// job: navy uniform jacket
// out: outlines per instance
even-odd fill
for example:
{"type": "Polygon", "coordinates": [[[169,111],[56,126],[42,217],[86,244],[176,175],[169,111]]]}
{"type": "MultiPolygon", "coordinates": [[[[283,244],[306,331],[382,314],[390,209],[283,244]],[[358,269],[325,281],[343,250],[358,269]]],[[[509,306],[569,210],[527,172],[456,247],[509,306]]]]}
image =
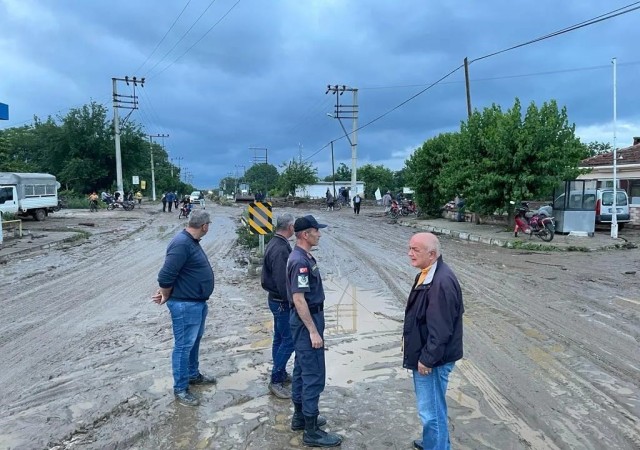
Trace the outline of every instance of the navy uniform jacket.
{"type": "Polygon", "coordinates": [[[261,285],[269,294],[269,298],[275,300],[285,302],[287,301],[287,261],[291,252],[291,248],[288,241],[281,235],[275,234],[266,247],[261,278],[261,285]]]}
{"type": "Polygon", "coordinates": [[[293,293],[303,293],[309,307],[323,305],[325,298],[320,272],[316,260],[310,254],[300,247],[296,245],[290,255],[287,264],[287,289],[288,299],[292,307],[294,307],[293,298],[293,293]]]}
{"type": "MultiPolygon", "coordinates": [[[[441,255],[437,261],[434,275],[430,282],[414,287],[410,293],[405,312],[403,336],[404,351],[403,360],[403,367],[408,369],[417,370],[419,361],[427,367],[432,368],[461,359],[463,355],[463,326],[462,317],[464,310],[461,288],[456,277],[450,268],[442,260],[441,255]]],[[[419,274],[414,282],[418,280],[419,274]]]]}

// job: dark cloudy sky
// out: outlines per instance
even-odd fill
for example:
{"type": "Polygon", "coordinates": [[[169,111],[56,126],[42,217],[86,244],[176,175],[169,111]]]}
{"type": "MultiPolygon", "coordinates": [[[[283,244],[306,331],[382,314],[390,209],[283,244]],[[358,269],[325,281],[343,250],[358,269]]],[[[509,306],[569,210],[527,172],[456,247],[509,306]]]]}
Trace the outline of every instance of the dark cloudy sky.
{"type": "MultiPolygon", "coordinates": [[[[136,76],[148,79],[140,96],[140,109],[132,115],[150,134],[167,133],[166,148],[193,176],[194,185],[204,188],[216,186],[220,178],[251,166],[255,147],[267,148],[269,161],[277,165],[298,156],[315,164],[321,177],[330,174],[330,150],[320,148],[344,135],[338,121],[326,116],[333,111],[335,96],[325,94],[327,83],[359,88],[360,126],[377,118],[462,64],[464,56],[472,59],[551,33],[632,3],[628,0],[519,0],[132,0],[0,0],[0,102],[10,104],[11,121],[0,123],[1,128],[29,123],[34,114],[43,117],[62,113],[93,100],[110,106],[112,77],[136,76]]],[[[613,141],[613,80],[611,58],[618,57],[618,146],[625,147],[640,133],[640,56],[638,52],[640,9],[557,37],[472,63],[470,69],[473,108],[482,108],[495,102],[507,110],[518,96],[524,105],[555,99],[566,108],[583,141],[613,141]]],[[[464,74],[461,69],[440,84],[358,132],[358,165],[374,163],[398,170],[416,146],[441,132],[457,129],[466,116],[464,74]]],[[[336,161],[351,164],[349,142],[344,138],[335,143],[336,161]]],[[[340,100],[349,103],[352,97],[346,92],[340,100]]],[[[350,131],[351,120],[343,121],[350,131]]]]}

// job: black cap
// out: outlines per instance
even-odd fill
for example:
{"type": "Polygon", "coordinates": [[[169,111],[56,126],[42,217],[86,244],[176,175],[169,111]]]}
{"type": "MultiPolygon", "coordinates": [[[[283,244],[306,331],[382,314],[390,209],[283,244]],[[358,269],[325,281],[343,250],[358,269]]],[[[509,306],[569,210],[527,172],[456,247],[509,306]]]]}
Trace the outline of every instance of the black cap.
{"type": "Polygon", "coordinates": [[[297,232],[306,230],[310,228],[314,228],[318,229],[327,227],[327,225],[318,223],[316,219],[312,215],[309,215],[296,219],[294,226],[294,231],[297,232]]]}

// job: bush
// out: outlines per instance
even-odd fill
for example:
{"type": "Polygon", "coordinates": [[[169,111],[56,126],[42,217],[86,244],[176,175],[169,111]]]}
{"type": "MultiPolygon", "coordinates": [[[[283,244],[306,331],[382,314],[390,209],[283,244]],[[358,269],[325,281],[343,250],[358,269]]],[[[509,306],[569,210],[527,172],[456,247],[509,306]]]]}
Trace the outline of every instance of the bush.
{"type": "MultiPolygon", "coordinates": [[[[250,248],[257,248],[259,245],[259,234],[251,234],[248,227],[241,223],[236,230],[238,244],[244,247],[250,248]]],[[[269,233],[264,236],[265,246],[273,236],[273,233],[269,233]]]]}

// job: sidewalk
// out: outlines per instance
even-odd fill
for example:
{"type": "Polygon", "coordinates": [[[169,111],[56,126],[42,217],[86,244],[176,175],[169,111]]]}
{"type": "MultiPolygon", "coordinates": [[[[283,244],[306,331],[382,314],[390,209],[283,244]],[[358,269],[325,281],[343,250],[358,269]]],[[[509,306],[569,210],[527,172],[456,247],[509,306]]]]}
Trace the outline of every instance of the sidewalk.
{"type": "Polygon", "coordinates": [[[432,219],[424,220],[406,217],[398,218],[398,224],[452,237],[457,239],[510,248],[520,248],[532,250],[585,251],[594,251],[618,248],[635,248],[640,245],[640,230],[626,229],[619,231],[617,239],[612,239],[609,230],[597,230],[593,237],[584,237],[556,234],[551,242],[545,242],[535,236],[530,237],[520,233],[521,237],[515,238],[512,230],[500,225],[482,224],[478,225],[468,222],[457,222],[446,219],[432,219]]]}

